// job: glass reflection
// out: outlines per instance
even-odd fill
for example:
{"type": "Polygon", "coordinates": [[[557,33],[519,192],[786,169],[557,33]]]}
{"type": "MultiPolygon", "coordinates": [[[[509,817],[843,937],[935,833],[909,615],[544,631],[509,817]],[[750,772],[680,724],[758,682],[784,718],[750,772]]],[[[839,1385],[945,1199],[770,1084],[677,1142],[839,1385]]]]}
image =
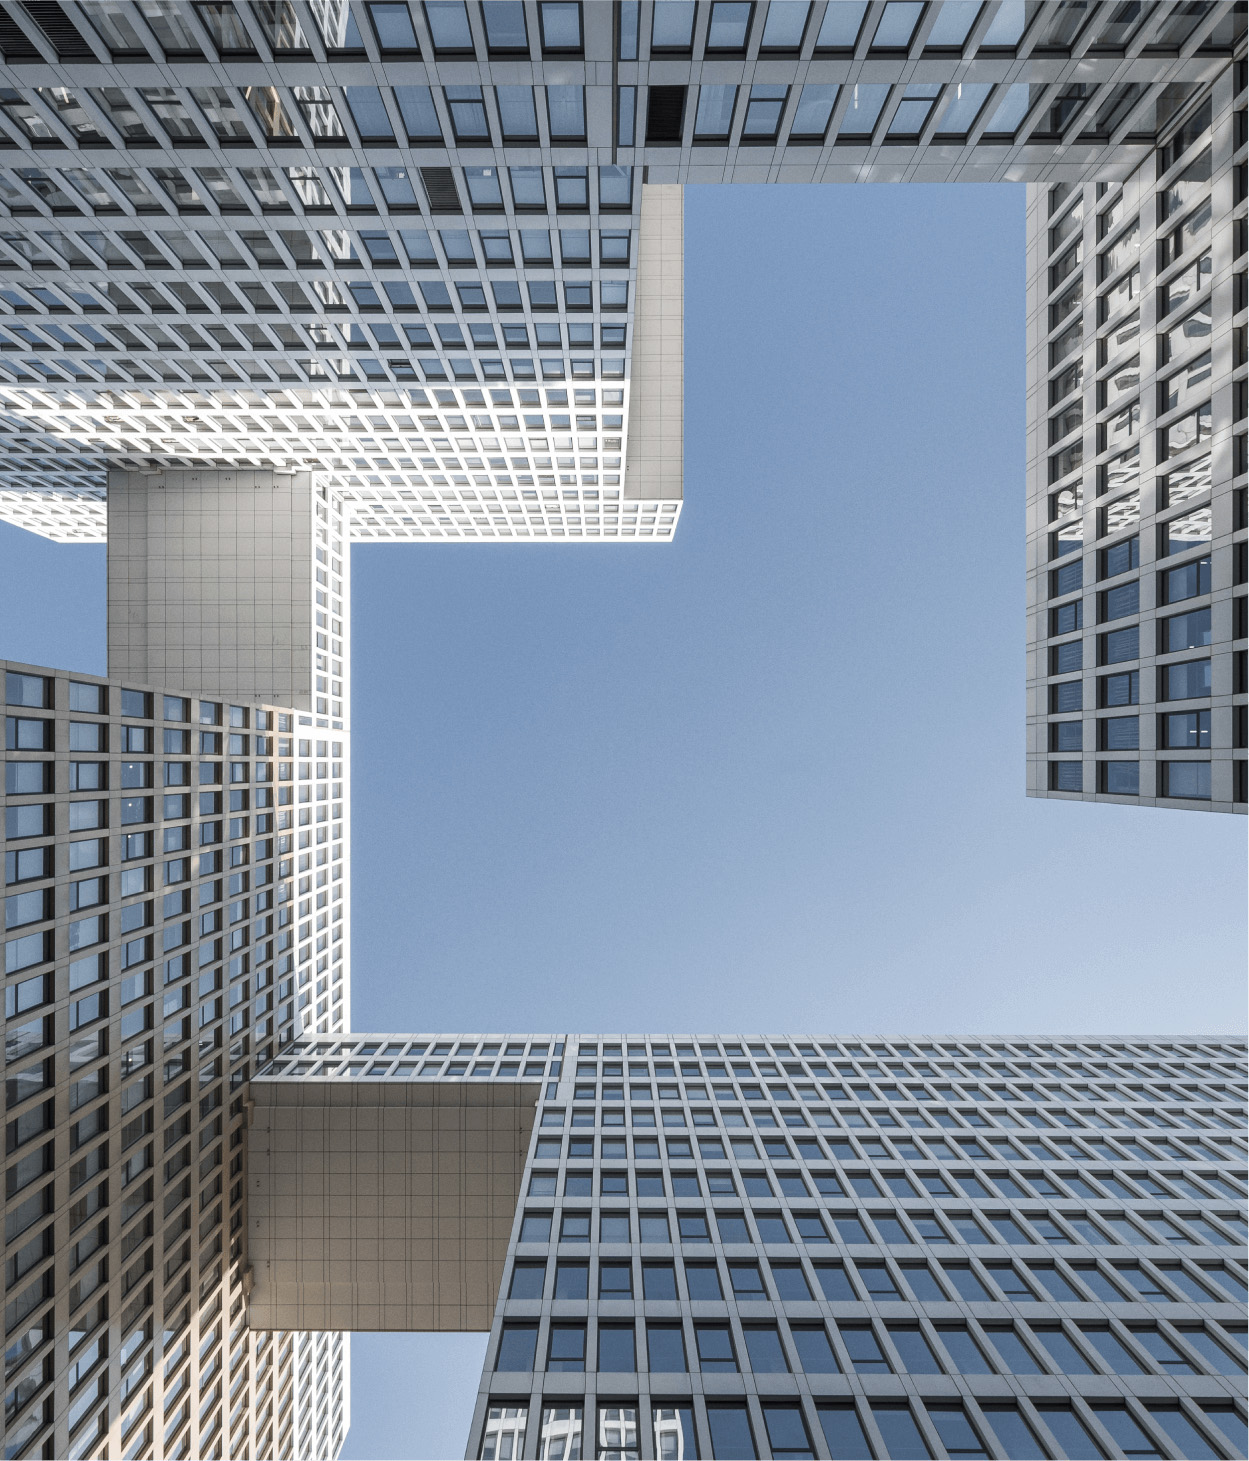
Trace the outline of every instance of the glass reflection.
{"type": "Polygon", "coordinates": [[[480,1456],[482,1461],[513,1461],[523,1455],[524,1442],[528,1413],[528,1406],[493,1406],[489,1409],[480,1456]]]}
{"type": "Polygon", "coordinates": [[[640,1456],[636,1408],[632,1406],[605,1406],[599,1408],[597,1455],[601,1461],[637,1461],[640,1456]]]}
{"type": "Polygon", "coordinates": [[[687,1458],[696,1458],[698,1454],[692,1408],[688,1405],[672,1405],[654,1404],[653,1411],[654,1454],[658,1461],[683,1461],[687,1458]]]}
{"type": "Polygon", "coordinates": [[[539,1461],[574,1461],[582,1456],[582,1407],[543,1407],[538,1453],[539,1461]]]}

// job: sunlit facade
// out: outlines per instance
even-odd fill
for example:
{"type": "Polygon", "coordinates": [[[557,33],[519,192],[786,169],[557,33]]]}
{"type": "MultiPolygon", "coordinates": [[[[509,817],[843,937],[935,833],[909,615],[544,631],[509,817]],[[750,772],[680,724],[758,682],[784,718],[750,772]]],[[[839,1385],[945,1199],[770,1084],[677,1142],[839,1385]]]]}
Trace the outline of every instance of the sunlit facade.
{"type": "Polygon", "coordinates": [[[1230,0],[1141,3],[734,3],[406,0],[0,0],[0,518],[61,542],[109,542],[107,677],[5,661],[6,1457],[334,1457],[350,1422],[349,1329],[463,1328],[491,1331],[471,1456],[912,1455],[1235,1455],[1244,1414],[1225,1366],[1245,1339],[1226,1301],[1244,1295],[1234,1203],[1246,1160],[1224,1044],[1049,1045],[350,1036],[350,544],[357,541],[670,542],[682,505],[683,184],[687,182],[1010,181],[1029,190],[1029,792],[1241,812],[1246,800],[1245,20],[1230,0]],[[316,1245],[293,1239],[292,1195],[325,1226],[316,1245]],[[355,1239],[396,1219],[405,1223],[380,1258],[355,1239]]]}

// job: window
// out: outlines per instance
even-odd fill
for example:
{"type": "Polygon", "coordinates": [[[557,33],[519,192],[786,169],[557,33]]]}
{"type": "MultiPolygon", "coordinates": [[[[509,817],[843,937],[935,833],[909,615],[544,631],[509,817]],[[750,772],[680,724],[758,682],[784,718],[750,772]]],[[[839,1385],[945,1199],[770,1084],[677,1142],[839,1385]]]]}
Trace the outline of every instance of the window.
{"type": "Polygon", "coordinates": [[[585,1367],[585,1350],[586,1332],[584,1324],[552,1323],[548,1347],[547,1370],[559,1372],[583,1372],[585,1367]]]}
{"type": "Polygon", "coordinates": [[[727,140],[731,131],[737,91],[736,85],[702,85],[699,90],[694,129],[695,143],[727,140]]]}
{"type": "Polygon", "coordinates": [[[1076,561],[1063,566],[1051,572],[1051,597],[1060,597],[1080,589],[1083,581],[1083,561],[1076,561]]]}
{"type": "MultiPolygon", "coordinates": [[[[783,1218],[777,1213],[769,1214],[755,1213],[754,1217],[760,1243],[767,1245],[782,1245],[791,1244],[792,1240],[783,1218]]],[[[821,1225],[816,1241],[824,1240],[824,1233],[821,1225]]],[[[803,1222],[804,1218],[797,1218],[797,1222],[803,1222]]]]}
{"type": "Polygon", "coordinates": [[[1092,1408],[1099,1422],[1103,1425],[1126,1456],[1136,1458],[1157,1458],[1161,1454],[1130,1414],[1124,1404],[1094,1404],[1092,1408]]]}
{"type": "Polygon", "coordinates": [[[1050,667],[1049,673],[1053,675],[1073,673],[1081,669],[1083,665],[1083,646],[1082,641],[1077,640],[1050,647],[1049,655],[1050,667]]]}
{"type": "Polygon", "coordinates": [[[1211,611],[1208,607],[1164,619],[1161,653],[1169,653],[1210,645],[1212,637],[1211,611]]]}
{"type": "MultiPolygon", "coordinates": [[[[752,1461],[757,1456],[750,1424],[747,1406],[743,1403],[721,1403],[707,1406],[707,1416],[712,1444],[712,1455],[716,1458],[732,1458],[736,1461],[752,1461]]],[[[666,4],[675,4],[678,0],[662,0],[666,4]]]]}
{"type": "Polygon", "coordinates": [[[1134,750],[1139,748],[1139,718],[1135,716],[1104,718],[1098,721],[1099,741],[1099,750],[1134,750]]]}
{"type": "Polygon", "coordinates": [[[1050,790],[1069,792],[1082,792],[1082,764],[1077,761],[1053,762],[1049,762],[1050,790]]]}
{"type": "Polygon", "coordinates": [[[1124,672],[1099,678],[1099,706],[1104,708],[1139,704],[1139,671],[1124,672]]]}
{"type": "Polygon", "coordinates": [[[655,7],[652,27],[651,46],[652,53],[665,52],[690,52],[695,14],[695,7],[691,0],[662,0],[655,7]]]}
{"type": "Polygon", "coordinates": [[[546,89],[548,117],[552,145],[585,140],[585,119],[584,90],[581,86],[548,85],[546,89]]]}
{"type": "Polygon", "coordinates": [[[712,6],[705,44],[706,52],[723,52],[744,53],[746,45],[752,7],[750,0],[715,0],[712,6]]]}
{"type": "Polygon", "coordinates": [[[1076,632],[1083,627],[1083,600],[1074,600],[1056,607],[1050,610],[1050,634],[1056,636],[1076,632]]]}
{"type": "Polygon", "coordinates": [[[561,1262],[557,1267],[554,1294],[555,1299],[585,1300],[588,1296],[588,1264],[573,1264],[561,1262]]]}
{"type": "Polygon", "coordinates": [[[716,1213],[716,1219],[718,1232],[721,1242],[726,1243],[746,1244],[752,1241],[743,1215],[730,1213],[716,1213]]]}
{"type": "Polygon", "coordinates": [[[817,1405],[817,1414],[828,1445],[830,1454],[835,1457],[866,1457],[872,1454],[853,1402],[817,1405]]]}
{"type": "Polygon", "coordinates": [[[1099,782],[1099,792],[1110,795],[1139,795],[1140,787],[1139,763],[1134,761],[1115,761],[1111,762],[1100,762],[1098,766],[1099,782]]]}
{"type": "Polygon", "coordinates": [[[840,1368],[823,1325],[793,1325],[791,1331],[800,1366],[808,1374],[838,1373],[840,1368]]]}
{"type": "Polygon", "coordinates": [[[551,1232],[551,1213],[526,1213],[522,1219],[520,1242],[536,1242],[545,1243],[549,1241],[551,1232]]]}
{"type": "Polygon", "coordinates": [[[1134,580],[1105,591],[1099,596],[1099,620],[1105,622],[1134,615],[1139,612],[1139,581],[1134,580]]]}
{"type": "Polygon", "coordinates": [[[723,1296],[717,1270],[714,1264],[687,1264],[685,1270],[688,1295],[691,1300],[720,1300],[723,1296]]]}
{"type": "Polygon", "coordinates": [[[743,143],[756,142],[774,142],[777,136],[788,90],[785,85],[753,85],[750,89],[741,135],[743,143]]]}
{"type": "Polygon", "coordinates": [[[494,2],[483,5],[483,15],[489,51],[494,56],[508,53],[523,54],[528,52],[529,44],[523,4],[513,0],[509,3],[494,2]]]}
{"type": "Polygon", "coordinates": [[[959,86],[948,90],[946,104],[937,125],[937,136],[965,136],[972,128],[993,88],[990,83],[964,82],[959,86]]]}
{"type": "Polygon", "coordinates": [[[533,1371],[537,1331],[537,1324],[520,1324],[508,1322],[503,1325],[495,1369],[503,1371],[533,1371]]]}
{"type": "Polygon", "coordinates": [[[842,1215],[834,1215],[833,1223],[844,1243],[851,1244],[868,1244],[873,1241],[868,1235],[862,1223],[857,1217],[842,1215]]]}
{"type": "Polygon", "coordinates": [[[966,1325],[938,1325],[938,1334],[941,1342],[954,1364],[954,1368],[961,1374],[984,1374],[993,1373],[993,1369],[966,1325]]]}
{"type": "Polygon", "coordinates": [[[1033,1333],[1048,1353],[1059,1373],[1067,1375],[1098,1373],[1063,1330],[1057,1327],[1034,1326],[1033,1333]]]}
{"type": "Polygon", "coordinates": [[[1160,794],[1165,797],[1206,800],[1211,799],[1211,767],[1209,762],[1187,761],[1180,762],[1164,761],[1160,763],[1161,779],[1160,794]]]}
{"type": "Polygon", "coordinates": [[[1206,556],[1165,572],[1161,575],[1163,587],[1163,601],[1169,605],[1209,593],[1211,557],[1206,556]]]}
{"type": "Polygon", "coordinates": [[[448,86],[444,90],[456,140],[462,144],[479,145],[490,145],[490,133],[481,88],[468,86],[448,86]]]}
{"type": "Polygon", "coordinates": [[[841,139],[861,141],[871,136],[891,88],[883,83],[857,83],[852,86],[849,106],[844,111],[838,136],[841,139]]]}
{"type": "MultiPolygon", "coordinates": [[[[667,1214],[644,1212],[639,1215],[639,1231],[640,1241],[644,1243],[667,1243],[671,1241],[667,1214]]],[[[687,1234],[684,1224],[685,1220],[680,1221],[681,1237],[699,1241],[698,1234],[693,1229],[687,1234]]],[[[706,1241],[705,1221],[699,1216],[696,1220],[701,1225],[702,1241],[706,1241]]]]}
{"type": "Polygon", "coordinates": [[[942,88],[938,83],[913,83],[906,86],[889,126],[888,135],[893,138],[918,137],[926,124],[942,88]]]}
{"type": "Polygon", "coordinates": [[[1050,714],[1078,711],[1083,708],[1083,689],[1082,682],[1078,680],[1050,686],[1050,714]]]}
{"type": "Polygon", "coordinates": [[[395,87],[393,91],[409,141],[416,143],[423,142],[441,143],[442,133],[432,96],[429,86],[408,85],[395,87]]]}
{"type": "Polygon", "coordinates": [[[441,55],[461,54],[470,55],[473,51],[472,37],[465,6],[462,0],[426,0],[425,13],[435,51],[441,55]]]}
{"type": "MultiPolygon", "coordinates": [[[[1132,1336],[1137,1345],[1146,1352],[1165,1373],[1184,1375],[1197,1373],[1196,1369],[1185,1356],[1180,1353],[1171,1342],[1155,1328],[1133,1328],[1132,1336]]],[[[1133,1371],[1116,1370],[1116,1373],[1133,1373],[1133,1371]]]]}
{"type": "Polygon", "coordinates": [[[541,167],[509,167],[509,174],[514,204],[518,211],[531,210],[544,210],[546,206],[545,190],[543,180],[543,171],[541,167]]]}
{"type": "Polygon", "coordinates": [[[1124,662],[1140,658],[1140,632],[1139,625],[1132,626],[1098,635],[1099,663],[1104,665],[1124,662]]]}
{"type": "Polygon", "coordinates": [[[854,1370],[859,1373],[890,1373],[890,1368],[870,1327],[864,1326],[854,1326],[842,1324],[838,1326],[840,1335],[854,1370]]]}
{"type": "Polygon", "coordinates": [[[918,1326],[898,1325],[888,1327],[889,1337],[907,1373],[916,1374],[927,1374],[942,1373],[942,1369],[918,1326]]]}
{"type": "Polygon", "coordinates": [[[545,1263],[517,1263],[514,1268],[508,1296],[513,1299],[541,1300],[545,1282],[546,1268],[545,1263]]]}
{"type": "Polygon", "coordinates": [[[643,1295],[645,1299],[674,1300],[678,1297],[673,1265],[666,1263],[644,1263],[642,1267],[643,1295]]]}
{"type": "Polygon", "coordinates": [[[416,38],[411,21],[408,5],[397,0],[371,0],[367,7],[371,24],[380,49],[383,53],[415,55],[419,53],[416,38]]]}
{"type": "Polygon", "coordinates": [[[582,47],[581,8],[576,0],[539,0],[539,14],[541,41],[544,53],[568,53],[579,52],[582,47]]]}
{"type": "MultiPolygon", "coordinates": [[[[603,1212],[600,1217],[600,1243],[628,1243],[630,1239],[630,1221],[628,1212],[603,1212]]],[[[588,1238],[588,1213],[586,1219],[586,1232],[588,1238]]]]}
{"type": "MultiPolygon", "coordinates": [[[[6,675],[6,705],[41,709],[52,708],[52,681],[46,677],[9,671],[6,675]]],[[[70,709],[105,714],[104,694],[107,687],[70,682],[70,709]]]]}
{"type": "Polygon", "coordinates": [[[1160,670],[1160,698],[1167,701],[1179,700],[1209,696],[1211,692],[1211,659],[1200,659],[1165,665],[1160,670]]]}
{"type": "Polygon", "coordinates": [[[1082,722],[1076,721],[1050,723],[1050,750],[1058,752],[1079,752],[1082,748],[1082,722]]]}
{"type": "MultiPolygon", "coordinates": [[[[795,109],[789,135],[789,143],[823,143],[839,88],[836,84],[809,84],[803,86],[795,109]]],[[[768,21],[765,27],[765,36],[774,16],[781,14],[780,7],[771,6],[768,12],[768,21]]]]}
{"type": "Polygon", "coordinates": [[[763,1408],[764,1421],[768,1439],[768,1454],[778,1461],[787,1461],[791,1458],[809,1458],[814,1456],[800,1406],[796,1404],[765,1404],[763,1408]]]}
{"type": "Polygon", "coordinates": [[[637,1368],[635,1350],[635,1333],[633,1325],[600,1324],[598,1334],[598,1370],[602,1372],[634,1372],[637,1368]]]}
{"type": "Polygon", "coordinates": [[[646,1325],[648,1364],[649,1371],[655,1372],[680,1373],[686,1371],[687,1365],[682,1329],[679,1324],[661,1324],[652,1322],[646,1325]]]}
{"type": "Polygon", "coordinates": [[[599,1298],[617,1298],[626,1299],[632,1297],[632,1265],[627,1262],[605,1262],[600,1263],[599,1276],[599,1298]]]}
{"type": "Polygon", "coordinates": [[[1114,577],[1139,567],[1139,536],[1133,536],[1101,551],[1099,578],[1114,577]]]}
{"type": "MultiPolygon", "coordinates": [[[[872,1404],[872,1414],[885,1442],[888,1454],[892,1457],[900,1458],[904,1457],[911,1461],[929,1457],[931,1453],[926,1445],[909,1409],[904,1405],[872,1404]]],[[[979,1455],[986,1454],[980,1450],[979,1455]]]]}
{"type": "MultiPolygon", "coordinates": [[[[860,1280],[872,1299],[883,1300],[895,1300],[901,1298],[887,1267],[883,1264],[858,1263],[856,1269],[860,1280]]],[[[909,1237],[904,1236],[896,1241],[909,1242],[909,1237]]]]}
{"type": "Polygon", "coordinates": [[[586,168],[564,167],[555,167],[553,171],[555,185],[556,205],[559,210],[585,211],[588,207],[588,180],[586,168]]]}
{"type": "Polygon", "coordinates": [[[751,1369],[756,1373],[788,1373],[789,1369],[776,1326],[746,1326],[743,1331],[751,1369]]]}
{"type": "Polygon", "coordinates": [[[962,1406],[957,1404],[941,1404],[929,1402],[927,1406],[928,1415],[949,1457],[954,1458],[983,1458],[989,1455],[972,1426],[962,1406]]]}
{"type": "Polygon", "coordinates": [[[767,1296],[758,1265],[754,1263],[738,1263],[730,1262],[728,1266],[731,1285],[735,1297],[743,1299],[766,1299],[767,1296]]]}
{"type": "Polygon", "coordinates": [[[695,1327],[696,1346],[700,1369],[704,1372],[736,1372],[738,1368],[732,1344],[730,1331],[727,1325],[697,1323],[695,1327]]]}
{"type": "Polygon", "coordinates": [[[503,137],[506,142],[536,141],[538,137],[538,128],[532,88],[528,86],[496,86],[496,96],[503,137]]]}
{"type": "Polygon", "coordinates": [[[1212,537],[1212,507],[1208,504],[1172,518],[1158,528],[1158,557],[1163,558],[1179,554],[1199,547],[1209,549],[1212,537]]]}
{"type": "Polygon", "coordinates": [[[1192,711],[1193,712],[1170,713],[1160,717],[1160,745],[1167,749],[1207,749],[1210,745],[1210,710],[1192,711]]]}

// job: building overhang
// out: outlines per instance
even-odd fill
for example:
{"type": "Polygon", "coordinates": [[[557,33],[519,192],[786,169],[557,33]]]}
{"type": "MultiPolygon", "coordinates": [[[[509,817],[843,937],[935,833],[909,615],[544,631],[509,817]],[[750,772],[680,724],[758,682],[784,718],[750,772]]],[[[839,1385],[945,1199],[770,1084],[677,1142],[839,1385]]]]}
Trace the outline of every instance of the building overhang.
{"type": "Polygon", "coordinates": [[[541,1086],[536,1083],[260,1078],[251,1081],[247,1168],[247,1241],[250,1275],[249,1322],[252,1329],[381,1331],[489,1330],[500,1287],[541,1086]]]}

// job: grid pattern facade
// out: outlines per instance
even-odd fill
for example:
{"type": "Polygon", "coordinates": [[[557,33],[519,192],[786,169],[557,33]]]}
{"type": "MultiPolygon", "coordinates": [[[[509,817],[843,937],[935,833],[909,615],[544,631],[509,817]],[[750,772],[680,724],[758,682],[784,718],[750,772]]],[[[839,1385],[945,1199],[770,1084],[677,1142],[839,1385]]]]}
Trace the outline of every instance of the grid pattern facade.
{"type": "Polygon", "coordinates": [[[10,521],[65,540],[100,539],[106,466],[314,466],[357,506],[352,536],[368,539],[670,539],[680,507],[636,489],[644,511],[630,511],[626,456],[643,182],[1042,179],[1122,174],[1231,58],[1244,22],[1229,0],[1118,5],[830,0],[781,4],[539,0],[500,4],[100,0],[0,7],[0,425],[6,433],[0,509],[10,521]]]}
{"type": "Polygon", "coordinates": [[[5,853],[6,1266],[5,1447],[10,1456],[334,1455],[347,1425],[347,1337],[248,1332],[243,1234],[245,1105],[248,1077],[303,1030],[331,1031],[348,1024],[346,736],[326,719],[264,705],[230,703],[5,662],[5,853]]]}
{"type": "Polygon", "coordinates": [[[1246,71],[1243,61],[1223,75],[1168,139],[1124,182],[1032,188],[1029,200],[1029,794],[1243,812],[1249,796],[1249,599],[1246,403],[1249,334],[1246,71]]]}
{"type": "Polygon", "coordinates": [[[431,1080],[546,1079],[467,1453],[480,1458],[839,1456],[1232,1457],[1244,1455],[1245,1129],[1243,1043],[683,1037],[351,1037],[304,1041],[265,1073],[266,1079],[431,1080]]]}

